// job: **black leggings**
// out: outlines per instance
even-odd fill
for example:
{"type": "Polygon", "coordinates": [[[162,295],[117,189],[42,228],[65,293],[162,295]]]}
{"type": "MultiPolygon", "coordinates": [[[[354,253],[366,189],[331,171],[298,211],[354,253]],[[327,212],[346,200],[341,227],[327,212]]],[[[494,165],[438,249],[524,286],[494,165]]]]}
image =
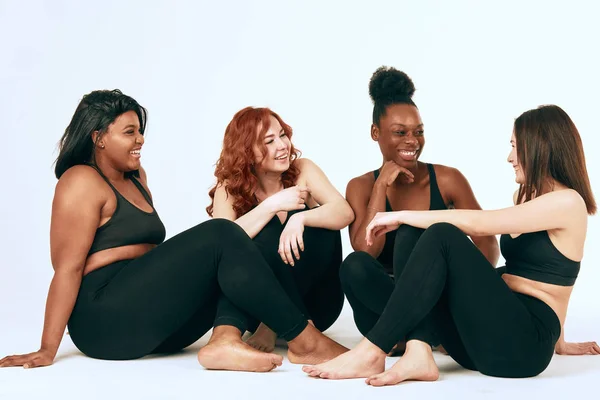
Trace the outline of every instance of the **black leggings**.
{"type": "MultiPolygon", "coordinates": [[[[94,271],[84,276],[76,303],[68,324],[71,338],[79,350],[93,358],[119,360],[140,358],[151,353],[173,352],[189,346],[206,333],[212,327],[219,297],[223,294],[234,304],[261,321],[287,340],[292,340],[307,326],[307,320],[286,294],[273,272],[247,234],[235,223],[222,219],[213,219],[180,233],[139,258],[114,263],[94,271]]],[[[241,330],[246,328],[238,323],[234,325],[241,330]]]]}
{"type": "MultiPolygon", "coordinates": [[[[356,326],[363,336],[366,336],[378,320],[387,304],[394,289],[394,278],[388,275],[383,265],[376,259],[365,252],[359,251],[352,253],[345,258],[340,269],[340,277],[343,290],[352,308],[356,326]]],[[[394,277],[400,276],[412,251],[424,230],[406,225],[402,225],[396,232],[393,255],[393,267],[394,277]]],[[[434,337],[432,344],[436,346],[437,342],[434,337]]]]}
{"type": "Polygon", "coordinates": [[[432,324],[446,350],[459,364],[468,369],[477,370],[486,375],[502,377],[529,377],[537,375],[546,369],[554,353],[554,348],[561,331],[560,321],[552,309],[539,299],[512,291],[483,255],[464,233],[451,224],[441,223],[433,225],[423,233],[412,252],[381,316],[366,337],[385,352],[389,351],[400,338],[429,341],[430,330],[422,327],[432,324]]]}
{"type": "MultiPolygon", "coordinates": [[[[305,250],[300,252],[300,259],[295,261],[293,267],[284,263],[278,253],[280,236],[288,220],[295,212],[290,212],[284,224],[281,223],[278,217],[274,217],[259,233],[254,239],[254,242],[293,302],[306,318],[312,320],[318,330],[324,331],[330,327],[338,318],[343,307],[344,297],[339,278],[339,271],[342,259],[341,231],[334,231],[320,228],[305,227],[303,234],[304,245],[305,250]]],[[[254,331],[259,324],[259,320],[246,316],[239,315],[235,316],[235,311],[230,309],[226,298],[222,298],[220,302],[217,320],[217,324],[223,323],[230,324],[234,322],[230,318],[245,319],[245,324],[250,331],[254,331]],[[221,317],[223,307],[228,317],[221,317]]]]}

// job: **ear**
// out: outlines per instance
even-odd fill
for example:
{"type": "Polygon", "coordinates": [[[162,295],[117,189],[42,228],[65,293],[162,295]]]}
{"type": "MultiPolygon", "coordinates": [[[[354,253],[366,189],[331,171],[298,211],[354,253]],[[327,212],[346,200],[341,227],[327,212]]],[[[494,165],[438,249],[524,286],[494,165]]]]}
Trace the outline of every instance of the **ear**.
{"type": "Polygon", "coordinates": [[[379,129],[376,124],[372,124],[371,127],[371,137],[374,141],[378,141],[380,132],[379,129]]]}
{"type": "MultiPolygon", "coordinates": [[[[92,140],[92,142],[93,142],[95,146],[97,143],[98,137],[99,139],[100,132],[96,130],[96,131],[93,132],[91,136],[92,140]]],[[[98,143],[99,147],[105,148],[102,142],[98,143]]]]}

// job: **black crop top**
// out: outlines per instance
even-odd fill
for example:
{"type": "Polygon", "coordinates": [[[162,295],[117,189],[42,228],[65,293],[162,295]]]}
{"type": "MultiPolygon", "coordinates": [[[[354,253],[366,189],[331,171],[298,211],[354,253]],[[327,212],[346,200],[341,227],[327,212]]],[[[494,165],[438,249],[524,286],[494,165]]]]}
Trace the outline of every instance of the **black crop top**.
{"type": "MultiPolygon", "coordinates": [[[[444,201],[438,186],[435,170],[432,164],[426,164],[428,169],[430,181],[430,205],[429,210],[445,210],[447,207],[444,201]]],[[[385,243],[381,253],[377,259],[384,267],[388,274],[393,274],[393,254],[396,230],[386,233],[385,243]]],[[[394,211],[391,206],[386,195],[386,212],[394,211]]],[[[373,170],[375,181],[380,174],[380,170],[373,170]]]]}
{"type": "Polygon", "coordinates": [[[501,235],[500,246],[502,254],[506,261],[506,273],[545,283],[563,286],[572,286],[575,282],[580,269],[580,262],[576,262],[563,255],[554,245],[551,241],[547,231],[539,231],[530,233],[522,234],[513,239],[510,235],[506,234],[501,235]]]}
{"type": "Polygon", "coordinates": [[[149,195],[140,182],[132,176],[130,178],[135,185],[140,191],[148,203],[153,207],[153,211],[149,213],[138,208],[121,195],[109,181],[98,169],[94,168],[103,178],[108,184],[114,192],[117,200],[115,211],[109,221],[97,229],[88,256],[96,252],[106,249],[135,244],[159,244],[164,241],[166,234],[166,230],[155,209],[149,195]]]}

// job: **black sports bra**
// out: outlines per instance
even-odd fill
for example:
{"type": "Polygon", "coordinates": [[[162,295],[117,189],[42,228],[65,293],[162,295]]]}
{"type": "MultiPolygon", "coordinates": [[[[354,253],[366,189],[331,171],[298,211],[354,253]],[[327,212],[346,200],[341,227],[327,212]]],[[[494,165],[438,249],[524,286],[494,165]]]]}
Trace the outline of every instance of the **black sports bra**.
{"type": "MultiPolygon", "coordinates": [[[[430,181],[430,205],[429,210],[441,210],[448,209],[444,201],[438,186],[435,171],[432,164],[426,164],[428,169],[430,181]]],[[[387,232],[384,246],[381,253],[377,259],[384,267],[388,274],[393,274],[393,253],[396,231],[387,232]]],[[[394,211],[391,206],[386,196],[386,211],[394,211]]],[[[375,181],[380,174],[380,170],[373,170],[375,181]]]]}
{"type": "Polygon", "coordinates": [[[135,244],[159,244],[164,241],[166,234],[166,230],[155,209],[149,195],[140,182],[131,175],[130,179],[140,191],[148,203],[153,207],[153,211],[149,213],[142,210],[135,206],[122,196],[103,174],[95,166],[94,168],[103,178],[115,193],[117,202],[115,210],[110,220],[96,230],[95,236],[89,252],[88,256],[96,252],[106,249],[135,244]]]}
{"type": "Polygon", "coordinates": [[[535,232],[522,234],[515,238],[507,234],[501,235],[500,246],[502,254],[506,261],[506,273],[545,283],[571,287],[575,282],[580,269],[580,262],[573,261],[562,254],[551,241],[547,231],[535,232]]]}

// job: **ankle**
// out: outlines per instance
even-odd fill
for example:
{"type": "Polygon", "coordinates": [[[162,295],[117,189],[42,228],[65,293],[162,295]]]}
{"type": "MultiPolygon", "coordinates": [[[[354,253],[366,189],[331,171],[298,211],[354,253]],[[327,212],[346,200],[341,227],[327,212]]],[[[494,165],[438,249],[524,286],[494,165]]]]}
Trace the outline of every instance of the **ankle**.
{"type": "Polygon", "coordinates": [[[406,346],[406,352],[416,352],[425,353],[430,355],[433,356],[433,351],[430,345],[428,343],[418,340],[415,339],[407,341],[406,346]]]}
{"type": "Polygon", "coordinates": [[[224,325],[214,327],[211,337],[209,340],[209,342],[220,340],[241,340],[241,334],[240,330],[232,326],[224,325]]]}

